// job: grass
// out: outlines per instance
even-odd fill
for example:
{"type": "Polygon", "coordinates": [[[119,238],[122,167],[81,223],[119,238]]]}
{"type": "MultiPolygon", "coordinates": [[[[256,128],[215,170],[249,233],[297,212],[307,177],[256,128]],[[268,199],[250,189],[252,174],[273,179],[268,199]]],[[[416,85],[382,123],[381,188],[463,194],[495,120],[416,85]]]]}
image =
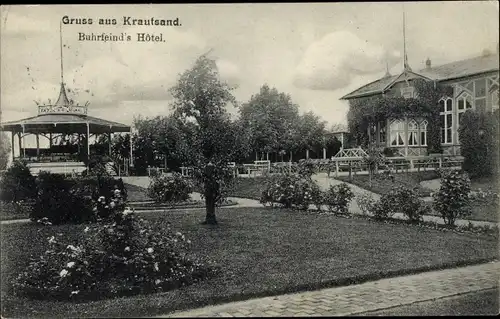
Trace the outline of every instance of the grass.
{"type": "Polygon", "coordinates": [[[127,200],[130,202],[136,202],[151,201],[152,199],[148,196],[147,195],[147,191],[145,188],[131,184],[127,183],[123,183],[127,191],[127,200]]]}
{"type": "Polygon", "coordinates": [[[378,177],[372,178],[372,186],[369,185],[369,175],[360,175],[352,176],[352,181],[350,181],[348,176],[342,176],[336,177],[336,179],[351,183],[365,189],[381,195],[389,192],[393,187],[402,186],[410,188],[416,187],[420,197],[425,197],[430,196],[432,190],[421,186],[420,183],[421,181],[439,178],[438,174],[434,171],[424,171],[420,172],[398,173],[394,174],[394,182],[388,179],[378,177]]]}
{"type": "MultiPolygon", "coordinates": [[[[233,189],[229,193],[229,197],[237,197],[251,199],[260,200],[261,192],[267,179],[268,178],[259,176],[257,177],[245,178],[239,177],[234,180],[234,185],[233,189]]],[[[203,190],[197,189],[195,191],[202,193],[203,190]]]]}
{"type": "Polygon", "coordinates": [[[112,299],[85,303],[75,303],[36,301],[12,297],[8,284],[18,272],[25,269],[30,257],[38,257],[47,247],[47,237],[58,234],[76,239],[86,225],[39,226],[34,224],[2,225],[1,240],[2,248],[1,263],[2,316],[9,317],[117,317],[152,316],[227,301],[233,301],[263,296],[355,283],[387,276],[392,276],[486,261],[498,257],[498,240],[476,235],[459,234],[403,225],[386,224],[360,219],[347,219],[329,215],[323,215],[285,210],[258,208],[226,208],[218,211],[219,226],[213,227],[199,225],[205,216],[202,209],[142,214],[156,227],[164,227],[165,223],[171,222],[174,231],[182,231],[193,243],[192,254],[211,258],[223,267],[223,275],[195,285],[164,293],[112,299]]]}

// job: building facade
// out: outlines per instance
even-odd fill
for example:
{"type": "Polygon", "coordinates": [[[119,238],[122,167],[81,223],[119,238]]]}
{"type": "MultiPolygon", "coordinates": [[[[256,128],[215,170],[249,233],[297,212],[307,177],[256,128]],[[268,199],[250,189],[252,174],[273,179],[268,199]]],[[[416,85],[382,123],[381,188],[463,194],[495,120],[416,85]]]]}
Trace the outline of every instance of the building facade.
{"type": "MultiPolygon", "coordinates": [[[[450,155],[460,155],[460,143],[458,133],[459,124],[463,113],[469,109],[490,112],[497,110],[499,106],[499,57],[498,49],[496,53],[485,52],[480,56],[433,67],[430,60],[426,60],[426,68],[418,71],[412,71],[408,66],[400,75],[392,76],[387,73],[383,78],[363,86],[341,98],[345,100],[362,99],[380,96],[412,98],[416,96],[413,81],[417,79],[442,83],[453,88],[453,93],[448,96],[443,96],[439,103],[441,128],[441,143],[444,153],[450,155]]],[[[428,122],[424,119],[410,119],[402,120],[386,119],[386,121],[379,123],[373,128],[374,140],[380,146],[390,148],[403,156],[414,156],[427,155],[427,130],[428,122]]]]}

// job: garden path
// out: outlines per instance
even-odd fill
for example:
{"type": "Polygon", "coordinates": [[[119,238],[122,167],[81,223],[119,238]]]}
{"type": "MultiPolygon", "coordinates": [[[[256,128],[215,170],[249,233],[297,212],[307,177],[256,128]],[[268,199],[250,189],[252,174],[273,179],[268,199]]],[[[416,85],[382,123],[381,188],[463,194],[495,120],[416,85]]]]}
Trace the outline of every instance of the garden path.
{"type": "Polygon", "coordinates": [[[430,300],[498,287],[499,262],[492,262],[479,265],[420,273],[420,274],[390,278],[360,284],[278,296],[254,299],[201,308],[182,312],[172,313],[163,317],[253,317],[257,316],[268,317],[295,316],[346,316],[408,304],[430,300]]]}

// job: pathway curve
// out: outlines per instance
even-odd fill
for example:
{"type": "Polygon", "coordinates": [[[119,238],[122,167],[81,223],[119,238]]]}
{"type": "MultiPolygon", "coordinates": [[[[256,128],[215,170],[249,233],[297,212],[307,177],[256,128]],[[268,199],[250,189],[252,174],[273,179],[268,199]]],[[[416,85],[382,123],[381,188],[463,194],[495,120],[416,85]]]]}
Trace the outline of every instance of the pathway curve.
{"type": "Polygon", "coordinates": [[[495,262],[478,265],[437,271],[426,272],[414,275],[390,278],[355,285],[263,298],[225,304],[169,314],[161,317],[252,317],[258,316],[267,317],[294,316],[341,316],[352,315],[404,305],[488,289],[499,287],[500,262],[495,262]]]}

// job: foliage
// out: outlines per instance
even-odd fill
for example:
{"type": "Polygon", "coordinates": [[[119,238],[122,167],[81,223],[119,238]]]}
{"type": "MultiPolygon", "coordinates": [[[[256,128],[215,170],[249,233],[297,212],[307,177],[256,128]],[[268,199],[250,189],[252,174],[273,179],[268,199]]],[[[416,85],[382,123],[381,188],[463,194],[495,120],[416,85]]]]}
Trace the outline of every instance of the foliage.
{"type": "Polygon", "coordinates": [[[147,195],[151,198],[156,202],[160,203],[175,202],[187,201],[190,197],[190,195],[193,191],[193,187],[188,179],[183,178],[181,174],[177,173],[173,173],[172,176],[168,176],[164,175],[156,176],[151,179],[150,184],[147,191],[147,195]]]}
{"type": "Polygon", "coordinates": [[[471,177],[489,176],[494,175],[498,176],[499,170],[499,134],[500,136],[499,126],[500,120],[497,112],[493,114],[468,110],[462,116],[459,129],[458,129],[461,146],[461,155],[464,156],[463,169],[468,172],[471,177]]]}
{"type": "Polygon", "coordinates": [[[381,95],[370,97],[354,99],[349,101],[350,105],[348,116],[348,123],[350,131],[361,145],[367,145],[369,141],[368,134],[368,128],[380,122],[384,124],[387,119],[402,119],[406,118],[425,119],[429,122],[428,127],[428,153],[441,153],[440,134],[439,100],[444,96],[449,96],[452,91],[451,87],[437,83],[421,80],[414,80],[413,82],[417,94],[417,98],[407,98],[381,95]]]}
{"type": "Polygon", "coordinates": [[[444,221],[449,226],[454,226],[455,220],[458,218],[464,218],[471,214],[470,202],[471,203],[470,193],[471,183],[467,174],[459,171],[450,170],[452,171],[443,171],[441,178],[441,185],[439,191],[433,194],[434,203],[433,204],[435,210],[440,214],[444,221]]]}
{"type": "Polygon", "coordinates": [[[313,150],[317,150],[325,146],[326,122],[322,121],[320,117],[316,115],[312,112],[307,112],[300,116],[297,129],[295,132],[296,136],[294,136],[294,145],[296,151],[307,149],[313,150]]]}
{"type": "Polygon", "coordinates": [[[356,196],[356,202],[361,211],[363,215],[368,215],[373,213],[377,202],[369,192],[364,192],[356,196]]]}
{"type": "Polygon", "coordinates": [[[11,151],[11,147],[10,142],[4,132],[0,132],[0,171],[2,171],[6,169],[8,164],[9,158],[9,154],[11,151]]]}
{"type": "Polygon", "coordinates": [[[310,160],[300,160],[298,164],[299,165],[293,166],[293,170],[294,170],[301,176],[303,176],[307,178],[311,178],[314,173],[316,172],[317,168],[315,164],[310,160]]]}
{"type": "Polygon", "coordinates": [[[307,210],[311,204],[315,204],[317,206],[321,206],[322,200],[322,195],[319,187],[316,182],[309,177],[304,176],[297,173],[287,172],[286,173],[278,174],[271,176],[267,181],[261,193],[260,201],[264,206],[268,205],[273,206],[277,204],[285,208],[296,208],[300,210],[307,210]]]}
{"type": "Polygon", "coordinates": [[[229,104],[236,105],[236,98],[231,94],[232,88],[221,82],[215,61],[203,55],[197,59],[194,66],[182,74],[177,83],[170,91],[174,99],[173,108],[183,137],[186,142],[179,155],[183,164],[194,168],[194,178],[200,183],[204,184],[204,195],[206,203],[206,223],[216,224],[215,213],[216,203],[222,201],[227,193],[224,189],[231,184],[232,173],[227,168],[227,163],[246,156],[247,150],[242,146],[247,145],[246,140],[248,135],[238,133],[245,132],[236,127],[241,125],[236,122],[232,122],[225,108],[229,104]]]}
{"type": "Polygon", "coordinates": [[[109,217],[110,213],[109,209],[119,209],[127,198],[127,194],[122,180],[109,177],[88,177],[72,178],[57,174],[51,174],[47,172],[41,172],[37,178],[37,194],[33,209],[30,214],[30,218],[36,221],[45,219],[52,224],[93,222],[101,218],[105,218],[109,217]]]}
{"type": "Polygon", "coordinates": [[[180,127],[178,120],[173,114],[168,116],[159,116],[152,118],[146,118],[138,117],[134,119],[134,126],[137,132],[134,136],[134,159],[135,165],[141,174],[145,174],[148,167],[162,167],[166,166],[173,170],[175,170],[182,166],[182,153],[186,146],[186,136],[191,136],[192,126],[180,127]]]}
{"type": "Polygon", "coordinates": [[[35,178],[31,173],[29,168],[24,161],[14,161],[12,165],[3,173],[0,179],[0,200],[10,202],[17,202],[32,199],[36,195],[35,178]]]}
{"type": "Polygon", "coordinates": [[[342,183],[337,185],[331,185],[324,195],[324,202],[327,206],[330,212],[333,212],[339,214],[348,214],[348,206],[350,202],[354,197],[354,193],[352,192],[350,187],[346,183],[342,183]]]}
{"type": "Polygon", "coordinates": [[[409,188],[400,186],[395,189],[395,195],[398,201],[398,211],[404,215],[408,220],[409,222],[416,223],[422,221],[424,215],[430,215],[430,207],[425,204],[423,200],[418,197],[418,192],[414,189],[409,188]]]}
{"type": "Polygon", "coordinates": [[[402,214],[412,223],[417,223],[422,221],[423,215],[430,214],[430,208],[426,205],[424,201],[419,198],[416,189],[413,189],[403,186],[392,187],[390,191],[382,195],[378,201],[375,201],[368,193],[357,197],[357,202],[363,214],[372,214],[376,220],[386,220],[392,218],[394,214],[398,213],[402,214]]]}
{"type": "Polygon", "coordinates": [[[95,216],[93,209],[93,203],[90,190],[85,187],[78,187],[84,185],[77,185],[76,180],[67,178],[63,175],[55,174],[51,174],[47,172],[40,172],[37,178],[37,186],[38,192],[33,210],[29,217],[33,220],[38,220],[46,217],[50,223],[54,224],[69,223],[79,223],[93,220],[95,216]]]}
{"type": "Polygon", "coordinates": [[[32,261],[24,272],[19,274],[15,285],[18,294],[37,299],[79,300],[164,291],[194,283],[214,274],[214,268],[187,257],[186,252],[190,244],[183,234],[173,232],[170,227],[166,229],[154,229],[145,221],[136,217],[129,209],[113,212],[109,222],[90,225],[84,228],[80,242],[70,243],[61,237],[49,236],[50,248],[38,259],[32,261]]]}
{"type": "Polygon", "coordinates": [[[378,201],[371,207],[373,209],[372,213],[375,220],[384,220],[392,218],[394,214],[398,213],[400,203],[396,193],[395,188],[387,193],[382,195],[378,201]]]}
{"type": "Polygon", "coordinates": [[[292,102],[290,95],[280,92],[275,88],[271,88],[265,83],[260,89],[259,93],[253,95],[247,103],[244,103],[240,109],[240,117],[244,126],[249,127],[251,136],[251,146],[253,151],[262,152],[278,152],[281,150],[294,148],[293,139],[295,136],[296,125],[299,121],[298,105],[292,102]]]}

